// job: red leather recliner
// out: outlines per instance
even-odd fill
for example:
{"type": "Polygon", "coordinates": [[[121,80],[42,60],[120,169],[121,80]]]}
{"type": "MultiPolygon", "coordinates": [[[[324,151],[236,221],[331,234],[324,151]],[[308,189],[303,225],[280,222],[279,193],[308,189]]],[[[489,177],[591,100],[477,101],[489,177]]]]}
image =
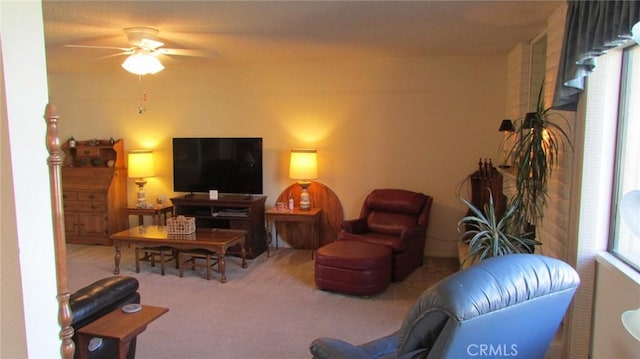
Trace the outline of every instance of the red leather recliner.
{"type": "Polygon", "coordinates": [[[400,281],[423,264],[425,243],[430,211],[433,202],[433,198],[424,194],[401,189],[376,189],[371,192],[364,201],[359,218],[343,222],[342,228],[337,237],[338,241],[348,240],[361,241],[386,245],[392,249],[392,281],[400,281]]]}

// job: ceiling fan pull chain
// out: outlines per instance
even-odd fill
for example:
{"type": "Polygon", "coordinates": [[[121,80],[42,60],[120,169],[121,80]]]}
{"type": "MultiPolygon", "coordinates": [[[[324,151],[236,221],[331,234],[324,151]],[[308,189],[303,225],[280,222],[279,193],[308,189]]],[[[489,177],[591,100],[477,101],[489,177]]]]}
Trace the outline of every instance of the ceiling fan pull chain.
{"type": "Polygon", "coordinates": [[[140,99],[138,107],[138,113],[141,114],[146,110],[146,107],[147,95],[143,88],[142,81],[142,75],[139,75],[139,81],[140,99]]]}

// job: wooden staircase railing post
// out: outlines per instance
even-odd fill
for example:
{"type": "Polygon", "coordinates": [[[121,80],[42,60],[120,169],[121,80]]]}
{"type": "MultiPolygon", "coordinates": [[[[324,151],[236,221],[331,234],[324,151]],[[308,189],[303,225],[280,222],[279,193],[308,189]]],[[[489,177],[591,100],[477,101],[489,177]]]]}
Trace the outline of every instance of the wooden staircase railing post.
{"type": "Polygon", "coordinates": [[[57,128],[58,116],[55,105],[47,104],[45,111],[45,119],[47,123],[46,140],[46,146],[49,153],[47,160],[50,178],[50,190],[51,196],[54,237],[54,244],[57,282],[57,298],[59,305],[58,321],[61,327],[60,336],[62,341],[61,346],[62,359],[72,359],[75,351],[75,345],[72,339],[75,330],[71,327],[72,315],[69,301],[70,295],[68,287],[66,253],[66,247],[62,193],[61,168],[64,155],[62,150],[57,128]]]}

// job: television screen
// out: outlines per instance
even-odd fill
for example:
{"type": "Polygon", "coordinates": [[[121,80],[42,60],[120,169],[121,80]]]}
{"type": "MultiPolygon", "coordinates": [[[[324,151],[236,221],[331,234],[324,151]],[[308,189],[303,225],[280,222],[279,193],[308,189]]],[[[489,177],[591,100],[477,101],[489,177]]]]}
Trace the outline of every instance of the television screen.
{"type": "Polygon", "coordinates": [[[173,138],[173,176],[175,192],[206,192],[217,189],[219,193],[248,194],[263,194],[262,147],[262,138],[173,138]]]}

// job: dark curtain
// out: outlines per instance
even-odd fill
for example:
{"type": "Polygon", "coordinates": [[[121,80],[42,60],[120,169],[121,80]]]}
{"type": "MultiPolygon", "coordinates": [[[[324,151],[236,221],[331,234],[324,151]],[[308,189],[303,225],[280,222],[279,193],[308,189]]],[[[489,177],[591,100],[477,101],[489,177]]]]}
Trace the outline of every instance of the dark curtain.
{"type": "Polygon", "coordinates": [[[595,67],[597,58],[608,50],[628,41],[631,37],[631,30],[634,24],[640,21],[640,1],[583,1],[569,0],[566,20],[565,31],[553,104],[553,109],[574,111],[576,110],[579,94],[583,91],[586,78],[595,67]]]}

